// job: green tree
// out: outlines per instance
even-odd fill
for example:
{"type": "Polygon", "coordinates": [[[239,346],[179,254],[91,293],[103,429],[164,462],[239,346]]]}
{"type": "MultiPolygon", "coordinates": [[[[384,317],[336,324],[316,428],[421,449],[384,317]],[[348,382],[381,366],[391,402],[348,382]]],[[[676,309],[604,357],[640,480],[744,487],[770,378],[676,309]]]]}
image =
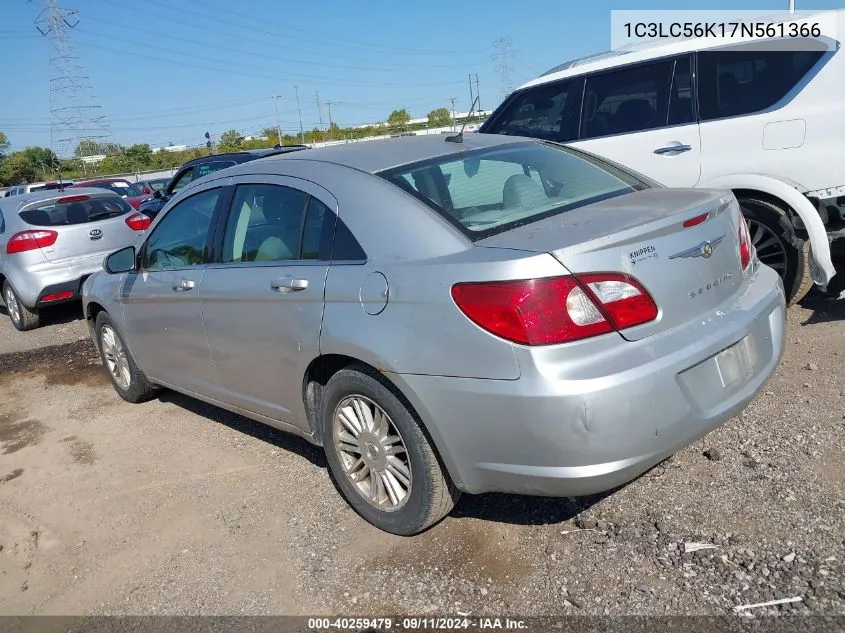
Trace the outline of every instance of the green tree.
{"type": "Polygon", "coordinates": [[[82,157],[101,154],[100,145],[92,139],[85,139],[80,141],[74,151],[74,155],[78,157],[82,157]]]}
{"type": "Polygon", "coordinates": [[[61,169],[61,163],[53,152],[48,148],[34,146],[25,148],[22,152],[35,168],[37,172],[41,174],[43,178],[50,178],[56,171],[61,169]]]}
{"type": "Polygon", "coordinates": [[[229,152],[241,150],[243,148],[244,138],[237,130],[233,129],[221,134],[217,147],[220,152],[229,152]]]}
{"type": "Polygon", "coordinates": [[[15,152],[6,158],[0,165],[0,181],[3,185],[10,186],[38,181],[38,175],[36,167],[26,155],[22,152],[15,152]]]}
{"type": "Polygon", "coordinates": [[[135,171],[139,171],[149,166],[152,159],[152,152],[149,144],[135,144],[125,149],[125,154],[129,159],[135,171]]]}
{"type": "Polygon", "coordinates": [[[401,131],[406,128],[411,118],[410,114],[407,109],[403,108],[401,109],[397,109],[390,113],[387,119],[388,125],[392,131],[401,131]]]}
{"type": "Polygon", "coordinates": [[[451,115],[448,109],[444,107],[442,107],[431,111],[428,115],[428,125],[432,127],[441,127],[449,125],[451,122],[451,115]]]}
{"type": "Polygon", "coordinates": [[[7,137],[4,133],[0,132],[0,160],[5,158],[10,146],[10,142],[9,142],[7,137]]]}

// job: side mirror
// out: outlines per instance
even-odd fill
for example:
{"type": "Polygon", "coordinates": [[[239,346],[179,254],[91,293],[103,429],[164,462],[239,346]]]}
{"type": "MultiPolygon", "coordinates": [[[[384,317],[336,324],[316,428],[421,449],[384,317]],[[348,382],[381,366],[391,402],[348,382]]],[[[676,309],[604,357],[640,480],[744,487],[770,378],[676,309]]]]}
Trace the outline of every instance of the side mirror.
{"type": "Polygon", "coordinates": [[[134,246],[129,246],[112,253],[105,258],[103,264],[104,270],[109,274],[115,274],[127,272],[135,270],[136,266],[136,251],[134,246]]]}
{"type": "Polygon", "coordinates": [[[153,197],[156,199],[163,199],[164,195],[163,190],[157,190],[153,193],[153,197]]]}

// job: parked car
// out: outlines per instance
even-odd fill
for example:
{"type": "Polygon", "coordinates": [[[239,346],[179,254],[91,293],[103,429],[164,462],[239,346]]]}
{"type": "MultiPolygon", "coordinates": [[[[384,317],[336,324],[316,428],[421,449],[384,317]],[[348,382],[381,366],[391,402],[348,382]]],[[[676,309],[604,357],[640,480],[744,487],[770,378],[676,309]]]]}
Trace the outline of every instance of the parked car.
{"type": "Polygon", "coordinates": [[[306,145],[293,145],[295,146],[276,147],[269,149],[261,149],[210,155],[194,159],[185,163],[169,181],[165,188],[154,192],[153,197],[142,204],[139,209],[149,216],[154,218],[172,196],[192,181],[224,168],[265,157],[307,149],[306,145]]]}
{"type": "Polygon", "coordinates": [[[5,192],[4,197],[8,197],[41,191],[61,189],[71,187],[75,182],[71,180],[61,180],[57,181],[50,181],[40,182],[18,185],[5,192]]]}
{"type": "MultiPolygon", "coordinates": [[[[823,36],[793,47],[779,39],[741,43],[712,38],[668,41],[630,50],[618,50],[568,62],[521,86],[503,102],[482,126],[480,132],[531,136],[564,143],[584,149],[630,167],[666,185],[676,187],[720,188],[733,191],[740,203],[760,259],[781,274],[790,303],[800,300],[816,280],[823,288],[835,274],[828,241],[845,236],[845,164],[841,159],[845,120],[845,56],[837,43],[823,36]]],[[[840,33],[845,26],[845,10],[838,10],[840,33]]]]}
{"type": "Polygon", "coordinates": [[[50,190],[0,199],[0,283],[7,312],[15,328],[22,331],[37,328],[40,322],[40,311],[44,308],[79,299],[82,282],[92,273],[101,269],[104,257],[115,250],[135,243],[152,220],[136,212],[117,194],[101,189],[90,188],[67,191],[50,190]]]}
{"type": "Polygon", "coordinates": [[[299,435],[324,448],[334,478],[351,507],[379,528],[401,535],[419,532],[449,513],[460,491],[569,496],[595,493],[625,483],[744,409],[777,366],[784,347],[785,300],[780,276],[757,259],[735,196],[723,191],[666,188],[587,153],[538,140],[472,133],[456,143],[431,135],[340,145],[250,162],[196,180],[175,195],[138,245],[115,252],[83,286],[84,313],[115,390],[128,402],[141,402],[165,386],[299,435]]]}
{"type": "Polygon", "coordinates": [[[139,209],[141,203],[145,200],[151,198],[151,192],[145,194],[140,187],[123,178],[105,178],[100,179],[76,182],[72,188],[77,188],[84,187],[88,188],[93,187],[106,189],[115,192],[126,200],[133,209],[139,209]]]}

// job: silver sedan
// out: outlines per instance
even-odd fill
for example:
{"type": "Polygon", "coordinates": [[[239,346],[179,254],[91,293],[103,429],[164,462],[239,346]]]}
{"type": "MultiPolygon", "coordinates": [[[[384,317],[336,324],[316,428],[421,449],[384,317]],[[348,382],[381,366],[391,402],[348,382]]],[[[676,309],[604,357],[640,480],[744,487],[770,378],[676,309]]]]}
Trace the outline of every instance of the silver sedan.
{"type": "Polygon", "coordinates": [[[383,530],[410,536],[446,516],[461,493],[496,491],[538,495],[581,495],[606,490],[629,481],[740,411],[753,399],[779,362],[784,346],[785,303],[779,275],[758,261],[734,195],[724,191],[667,189],[629,171],[582,152],[538,140],[473,134],[462,138],[412,137],[348,144],[248,162],[194,181],[169,202],[139,245],[114,252],[84,285],[84,312],[117,392],[130,403],[149,399],[161,388],[173,389],[298,435],[324,447],[338,489],[360,515],[383,530]]]}

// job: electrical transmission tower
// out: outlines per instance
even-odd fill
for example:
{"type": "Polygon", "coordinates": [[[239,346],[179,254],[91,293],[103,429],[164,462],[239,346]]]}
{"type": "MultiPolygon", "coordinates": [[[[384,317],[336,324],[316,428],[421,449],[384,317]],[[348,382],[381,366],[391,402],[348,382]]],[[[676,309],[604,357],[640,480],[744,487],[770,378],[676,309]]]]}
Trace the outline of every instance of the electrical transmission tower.
{"type": "Polygon", "coordinates": [[[80,147],[82,156],[113,153],[115,146],[108,142],[109,131],[100,107],[95,101],[89,78],[84,71],[73,40],[72,31],[79,23],[78,10],[60,8],[57,0],[43,0],[44,8],[34,22],[37,29],[50,42],[50,143],[52,151],[60,158],[72,157],[76,148],[80,147]]]}
{"type": "Polygon", "coordinates": [[[493,42],[493,46],[496,51],[491,58],[496,62],[495,69],[500,76],[501,81],[502,99],[513,91],[513,88],[510,74],[513,69],[511,62],[516,54],[512,49],[512,39],[501,37],[493,42]]]}

